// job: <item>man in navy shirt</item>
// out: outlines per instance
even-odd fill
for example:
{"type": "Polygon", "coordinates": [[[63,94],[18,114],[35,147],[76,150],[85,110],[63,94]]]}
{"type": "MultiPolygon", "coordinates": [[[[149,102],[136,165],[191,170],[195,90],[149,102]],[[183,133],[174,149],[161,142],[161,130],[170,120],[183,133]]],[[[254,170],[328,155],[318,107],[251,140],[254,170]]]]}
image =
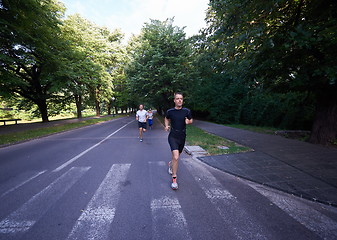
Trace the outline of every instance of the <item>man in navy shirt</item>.
{"type": "Polygon", "coordinates": [[[168,141],[172,152],[172,159],[169,163],[169,173],[172,174],[172,182],[171,186],[174,190],[178,189],[177,178],[178,162],[180,155],[182,152],[184,147],[186,136],[186,124],[192,124],[193,120],[190,110],[182,107],[183,103],[183,97],[182,93],[174,93],[174,99],[175,107],[167,110],[165,118],[165,130],[170,132],[168,137],[168,141]]]}

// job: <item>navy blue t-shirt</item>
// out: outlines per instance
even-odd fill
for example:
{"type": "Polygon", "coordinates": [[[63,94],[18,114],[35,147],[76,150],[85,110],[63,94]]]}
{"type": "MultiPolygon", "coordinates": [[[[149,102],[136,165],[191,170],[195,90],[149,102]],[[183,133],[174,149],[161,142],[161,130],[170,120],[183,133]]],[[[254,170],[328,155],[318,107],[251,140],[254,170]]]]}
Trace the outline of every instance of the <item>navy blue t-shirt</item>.
{"type": "Polygon", "coordinates": [[[166,118],[171,120],[171,130],[180,131],[185,131],[186,129],[186,127],[185,118],[190,119],[188,120],[192,119],[192,115],[190,110],[186,108],[179,109],[173,108],[172,108],[168,110],[167,109],[166,118]]]}

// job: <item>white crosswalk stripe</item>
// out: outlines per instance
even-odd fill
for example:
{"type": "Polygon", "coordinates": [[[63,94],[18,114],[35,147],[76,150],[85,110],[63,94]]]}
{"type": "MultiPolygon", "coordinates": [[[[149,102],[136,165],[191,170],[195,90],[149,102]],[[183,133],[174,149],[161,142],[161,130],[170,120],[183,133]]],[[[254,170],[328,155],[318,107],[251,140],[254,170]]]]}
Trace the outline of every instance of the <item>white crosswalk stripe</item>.
{"type": "Polygon", "coordinates": [[[29,201],[24,204],[18,209],[11,214],[6,218],[0,222],[0,233],[21,234],[30,229],[53,204],[67,191],[71,188],[71,186],[91,167],[73,167],[68,171],[60,177],[53,182],[47,187],[37,194],[32,197],[29,201]]]}
{"type": "Polygon", "coordinates": [[[251,183],[250,186],[263,195],[288,214],[303,225],[310,230],[314,232],[324,239],[337,239],[337,223],[328,217],[319,212],[311,207],[303,203],[302,200],[300,203],[295,197],[290,197],[285,194],[276,193],[265,188],[261,186],[251,183]]]}
{"type": "MultiPolygon", "coordinates": [[[[194,178],[190,181],[198,183],[195,188],[202,196],[202,205],[208,204],[217,217],[235,239],[281,239],[276,237],[252,215],[247,211],[238,198],[229,192],[204,164],[189,158],[182,158],[181,163],[194,178]]],[[[186,199],[181,199],[180,196],[185,196],[184,189],[177,192],[170,189],[166,163],[162,161],[148,162],[150,183],[148,187],[151,194],[147,201],[150,221],[152,220],[152,228],[148,228],[152,239],[192,239],[193,223],[188,222],[185,216],[186,199]]],[[[117,224],[116,214],[118,205],[123,193],[122,188],[130,171],[132,164],[113,164],[107,173],[92,197],[83,212],[78,219],[73,221],[73,227],[69,226],[64,235],[68,240],[79,239],[89,239],[102,240],[111,238],[111,231],[113,224],[117,224]]],[[[29,230],[43,217],[52,206],[57,204],[57,201],[92,167],[73,167],[31,198],[19,208],[0,221],[0,237],[20,239],[29,230]]],[[[324,239],[337,239],[337,226],[336,221],[316,210],[310,205],[291,196],[277,192],[254,183],[248,183],[252,188],[263,196],[257,195],[280,208],[275,211],[283,212],[295,219],[294,223],[304,226],[314,234],[324,239]]],[[[30,172],[21,177],[21,182],[5,186],[3,195],[5,200],[14,192],[35,180],[46,171],[30,172]]],[[[186,217],[190,217],[186,211],[186,217]]],[[[36,227],[31,232],[36,231],[36,227]]]]}
{"type": "Polygon", "coordinates": [[[238,239],[272,239],[267,230],[262,226],[257,224],[257,223],[240,205],[235,196],[234,196],[224,188],[220,182],[203,166],[199,163],[193,160],[191,162],[191,158],[182,159],[183,162],[200,186],[205,193],[207,197],[216,209],[221,217],[222,217],[228,226],[234,226],[231,228],[238,239]],[[245,226],[239,228],[236,226],[245,226]],[[234,218],[229,216],[237,216],[234,218]]]}
{"type": "Polygon", "coordinates": [[[180,204],[178,199],[174,196],[173,191],[167,187],[164,183],[157,180],[154,176],[162,169],[166,166],[165,162],[159,161],[161,162],[149,162],[151,181],[151,188],[168,189],[169,191],[162,192],[156,191],[152,191],[151,211],[153,219],[153,239],[191,239],[190,234],[188,230],[187,223],[180,204]]]}
{"type": "Polygon", "coordinates": [[[109,171],[101,184],[95,193],[84,212],[81,215],[67,239],[108,239],[108,235],[111,223],[112,223],[115,215],[116,209],[117,204],[121,193],[121,185],[126,179],[130,166],[130,164],[114,164],[109,171]]]}

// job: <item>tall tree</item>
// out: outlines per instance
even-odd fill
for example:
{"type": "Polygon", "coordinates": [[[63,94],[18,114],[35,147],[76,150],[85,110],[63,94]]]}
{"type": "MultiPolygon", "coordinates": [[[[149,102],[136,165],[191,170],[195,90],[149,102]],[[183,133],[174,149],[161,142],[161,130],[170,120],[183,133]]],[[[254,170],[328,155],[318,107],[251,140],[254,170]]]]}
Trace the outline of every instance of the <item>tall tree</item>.
{"type": "Polygon", "coordinates": [[[64,67],[62,72],[63,76],[71,80],[71,83],[64,90],[65,94],[70,94],[75,100],[77,108],[77,116],[81,118],[82,105],[84,101],[92,103],[96,110],[96,115],[100,116],[102,102],[110,102],[113,95],[114,82],[114,78],[118,78],[118,73],[121,51],[121,39],[124,35],[119,31],[110,32],[108,29],[100,27],[79,16],[81,15],[76,14],[67,18],[64,22],[63,33],[65,38],[70,44],[72,48],[72,54],[65,52],[63,58],[64,67]]]}
{"type": "Polygon", "coordinates": [[[174,91],[185,91],[188,89],[190,80],[189,72],[190,68],[190,56],[191,52],[189,42],[185,37],[184,29],[173,25],[173,19],[168,19],[165,21],[153,20],[149,23],[145,23],[140,35],[130,43],[134,46],[131,51],[131,61],[127,68],[127,78],[131,94],[136,98],[148,102],[159,110],[170,108],[174,91]]]}
{"type": "Polygon", "coordinates": [[[239,77],[248,81],[251,87],[268,91],[285,93],[290,91],[307,92],[314,96],[316,100],[316,116],[313,123],[310,141],[314,143],[326,144],[337,137],[337,68],[335,62],[335,56],[337,52],[337,2],[333,0],[273,0],[269,1],[259,0],[250,1],[234,0],[211,0],[207,19],[209,24],[207,31],[210,41],[214,41],[223,53],[222,61],[234,78],[239,77]]]}
{"type": "Polygon", "coordinates": [[[58,98],[57,92],[62,80],[55,73],[59,70],[60,64],[58,57],[58,52],[64,47],[60,30],[61,21],[60,20],[64,13],[64,8],[53,0],[39,0],[41,1],[29,0],[24,1],[16,0],[3,0],[0,4],[0,23],[1,27],[0,32],[0,92],[8,94],[18,94],[32,102],[38,106],[43,122],[48,122],[48,113],[47,109],[48,101],[58,98]]]}

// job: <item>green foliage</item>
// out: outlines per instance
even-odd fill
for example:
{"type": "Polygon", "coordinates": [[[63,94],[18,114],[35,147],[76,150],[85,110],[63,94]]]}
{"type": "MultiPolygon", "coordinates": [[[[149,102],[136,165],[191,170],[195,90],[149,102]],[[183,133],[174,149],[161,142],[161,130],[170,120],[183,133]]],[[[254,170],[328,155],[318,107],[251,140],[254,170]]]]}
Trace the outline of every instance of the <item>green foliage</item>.
{"type": "Polygon", "coordinates": [[[208,27],[203,30],[203,35],[194,39],[195,73],[198,78],[198,84],[193,92],[193,97],[198,98],[200,94],[206,99],[206,103],[199,101],[193,102],[196,109],[209,113],[209,118],[221,122],[242,122],[250,124],[275,126],[283,128],[300,128],[309,129],[313,123],[313,135],[319,135],[319,131],[324,132],[315,142],[325,143],[337,136],[337,96],[336,68],[335,59],[337,48],[337,2],[332,0],[298,0],[294,1],[284,0],[273,0],[269,1],[259,0],[250,1],[234,0],[212,0],[207,15],[208,27]],[[198,90],[199,86],[204,89],[198,90]]]}
{"type": "Polygon", "coordinates": [[[1,26],[0,43],[0,92],[5,96],[9,96],[17,94],[29,100],[38,106],[44,121],[48,121],[46,100],[56,98],[57,87],[58,83],[61,79],[57,79],[54,74],[60,66],[57,54],[62,48],[63,41],[60,37],[60,19],[63,15],[64,9],[53,0],[45,0],[39,1],[29,0],[25,1],[13,0],[3,0],[0,11],[1,15],[0,22],[1,26]]]}
{"type": "Polygon", "coordinates": [[[305,93],[291,92],[285,94],[265,93],[256,93],[248,98],[246,102],[243,104],[242,109],[240,122],[244,124],[249,124],[259,126],[271,126],[283,129],[310,129],[315,109],[313,107],[313,97],[305,93]]]}
{"type": "Polygon", "coordinates": [[[130,94],[139,101],[147,101],[158,109],[167,109],[172,105],[173,93],[177,91],[187,92],[190,84],[190,79],[189,75],[190,63],[189,59],[190,51],[189,43],[185,38],[185,34],[183,30],[173,25],[173,18],[162,22],[157,20],[152,20],[144,25],[141,35],[130,43],[130,49],[131,61],[126,70],[130,94]]]}

